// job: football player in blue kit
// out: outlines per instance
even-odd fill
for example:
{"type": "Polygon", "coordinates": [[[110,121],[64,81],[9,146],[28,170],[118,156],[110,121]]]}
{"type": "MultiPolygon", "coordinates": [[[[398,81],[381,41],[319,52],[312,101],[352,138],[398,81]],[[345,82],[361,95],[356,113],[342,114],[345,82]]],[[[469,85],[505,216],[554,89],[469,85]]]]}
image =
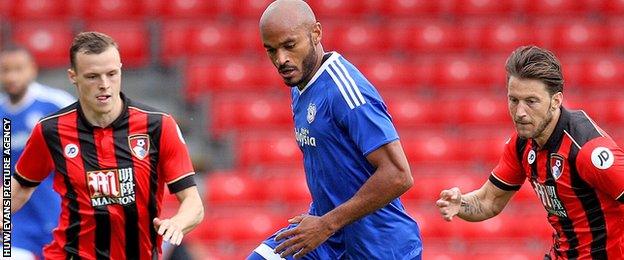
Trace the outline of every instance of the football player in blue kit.
{"type": "MultiPolygon", "coordinates": [[[[0,117],[11,119],[11,130],[12,134],[11,143],[11,172],[14,172],[14,167],[35,124],[44,116],[52,113],[74,102],[74,97],[59,89],[48,87],[36,82],[37,68],[34,60],[29,51],[17,45],[10,45],[0,51],[0,82],[3,92],[0,96],[0,117]]],[[[42,259],[42,247],[52,241],[52,229],[57,226],[60,210],[60,197],[52,188],[52,176],[49,176],[34,192],[30,201],[18,212],[12,216],[12,256],[16,259],[42,259]]]]}
{"type": "Polygon", "coordinates": [[[248,259],[279,259],[283,258],[326,259],[421,259],[422,244],[418,225],[406,212],[398,197],[413,185],[413,179],[397,133],[380,95],[367,79],[348,61],[337,52],[324,52],[321,42],[322,30],[309,6],[302,0],[278,0],[269,5],[263,14],[259,23],[262,41],[269,57],[286,84],[291,88],[296,140],[304,156],[304,165],[307,183],[312,197],[312,203],[308,213],[289,219],[290,225],[267,239],[252,252],[248,259]]]}

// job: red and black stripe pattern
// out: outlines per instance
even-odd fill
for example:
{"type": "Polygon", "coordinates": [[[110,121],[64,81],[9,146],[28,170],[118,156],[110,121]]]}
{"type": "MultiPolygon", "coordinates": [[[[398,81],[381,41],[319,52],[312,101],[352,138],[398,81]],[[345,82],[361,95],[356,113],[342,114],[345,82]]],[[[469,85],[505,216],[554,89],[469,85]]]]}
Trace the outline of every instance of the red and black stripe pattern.
{"type": "Polygon", "coordinates": [[[515,146],[512,153],[506,153],[490,178],[493,184],[504,190],[515,190],[519,184],[517,180],[525,178],[529,180],[548,213],[548,220],[556,231],[554,243],[551,257],[559,259],[619,259],[624,251],[624,211],[620,208],[619,197],[624,189],[624,159],[620,148],[582,111],[568,111],[562,108],[562,112],[555,129],[544,147],[538,147],[535,141],[514,137],[515,146]],[[597,149],[609,149],[614,156],[610,160],[615,161],[612,167],[605,169],[597,169],[591,155],[597,149]],[[510,161],[515,159],[519,169],[508,169],[507,165],[515,165],[510,161]]]}
{"type": "Polygon", "coordinates": [[[62,211],[59,225],[54,234],[54,242],[44,250],[45,257],[51,259],[157,259],[160,253],[161,239],[153,228],[152,219],[158,217],[165,184],[169,185],[170,190],[174,193],[195,185],[193,178],[193,169],[183,140],[177,131],[175,121],[168,115],[127,99],[122,95],[124,106],[122,114],[107,128],[94,127],[86,119],[78,102],[41,121],[35,136],[25,150],[23,158],[18,163],[18,176],[23,184],[35,185],[44,178],[41,167],[28,167],[36,163],[34,153],[49,150],[50,164],[55,173],[55,186],[62,197],[62,211]],[[176,160],[172,164],[162,160],[176,160]],[[176,168],[166,166],[177,164],[176,168]]]}

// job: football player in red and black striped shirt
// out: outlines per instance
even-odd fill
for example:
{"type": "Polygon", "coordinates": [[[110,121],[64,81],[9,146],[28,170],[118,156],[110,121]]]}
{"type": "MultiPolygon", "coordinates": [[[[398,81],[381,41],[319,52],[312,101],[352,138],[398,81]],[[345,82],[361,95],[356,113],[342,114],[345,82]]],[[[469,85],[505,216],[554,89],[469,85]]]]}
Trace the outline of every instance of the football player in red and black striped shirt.
{"type": "Polygon", "coordinates": [[[175,121],[171,116],[130,100],[121,93],[121,63],[117,44],[109,36],[95,32],[85,32],[75,37],[70,50],[71,67],[68,71],[70,80],[76,86],[79,101],[41,120],[35,127],[17,164],[12,182],[14,211],[19,209],[29,198],[34,188],[54,169],[54,189],[62,196],[62,209],[58,228],[53,231],[54,241],[44,249],[45,259],[155,259],[159,257],[162,240],[175,244],[180,244],[182,237],[199,223],[203,217],[203,206],[193,179],[194,172],[184,140],[175,121]],[[169,219],[158,219],[165,183],[181,202],[178,213],[169,219]]]}
{"type": "Polygon", "coordinates": [[[462,195],[458,188],[441,191],[441,197],[436,203],[443,217],[449,221],[456,215],[468,221],[481,221],[495,216],[501,212],[513,195],[527,179],[532,186],[547,212],[548,221],[556,231],[554,245],[547,255],[547,259],[624,259],[624,212],[620,204],[624,201],[624,153],[606,133],[583,111],[571,111],[562,107],[563,97],[563,80],[560,63],[551,52],[534,46],[524,46],[514,51],[507,61],[509,111],[513,119],[516,131],[507,143],[503,156],[484,185],[478,190],[462,195]]]}

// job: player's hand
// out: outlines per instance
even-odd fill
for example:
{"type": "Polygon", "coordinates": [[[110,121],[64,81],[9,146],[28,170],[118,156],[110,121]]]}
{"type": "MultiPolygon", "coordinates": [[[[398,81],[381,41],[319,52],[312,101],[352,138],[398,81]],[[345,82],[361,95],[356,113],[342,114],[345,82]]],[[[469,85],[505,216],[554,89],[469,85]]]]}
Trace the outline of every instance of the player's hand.
{"type": "Polygon", "coordinates": [[[304,214],[293,218],[289,219],[289,223],[294,224],[299,223],[296,227],[282,232],[276,236],[275,241],[285,240],[275,248],[274,252],[285,258],[290,255],[297,259],[301,258],[305,255],[313,250],[330,237],[335,232],[331,230],[329,223],[325,222],[321,217],[304,214]]]}
{"type": "Polygon", "coordinates": [[[184,235],[182,231],[182,227],[172,219],[164,219],[162,220],[158,218],[154,218],[153,221],[154,226],[158,234],[162,236],[164,241],[166,241],[174,245],[180,245],[184,235]]]}
{"type": "Polygon", "coordinates": [[[458,214],[460,209],[461,203],[461,192],[458,187],[454,187],[449,190],[443,190],[440,194],[440,199],[436,201],[436,205],[438,208],[443,218],[447,221],[451,221],[454,216],[458,214]]]}

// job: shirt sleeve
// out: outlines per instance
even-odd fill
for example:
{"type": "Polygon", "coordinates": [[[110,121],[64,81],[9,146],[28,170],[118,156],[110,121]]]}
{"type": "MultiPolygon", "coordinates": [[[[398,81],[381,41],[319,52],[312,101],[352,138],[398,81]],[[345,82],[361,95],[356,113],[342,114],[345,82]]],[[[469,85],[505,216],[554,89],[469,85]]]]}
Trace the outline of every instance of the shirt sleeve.
{"type": "Polygon", "coordinates": [[[346,132],[357,146],[363,155],[366,156],[380,147],[386,144],[399,139],[398,134],[387,111],[385,104],[376,100],[367,100],[367,102],[346,112],[343,117],[337,122],[346,132]]]}
{"type": "Polygon", "coordinates": [[[37,123],[34,128],[16,165],[16,170],[14,177],[22,186],[32,187],[36,186],[45,179],[54,168],[53,160],[44,138],[42,130],[41,124],[37,123]]]}
{"type": "Polygon", "coordinates": [[[624,152],[612,140],[606,137],[599,137],[587,142],[580,150],[577,156],[576,165],[580,176],[593,187],[608,194],[615,199],[624,203],[624,152]]]}
{"type": "Polygon", "coordinates": [[[163,116],[162,130],[160,150],[159,159],[160,157],[159,167],[171,193],[176,193],[194,185],[195,187],[194,175],[194,171],[186,144],[177,124],[171,116],[163,116]]]}
{"type": "Polygon", "coordinates": [[[518,158],[518,152],[519,138],[515,133],[505,145],[504,151],[497,166],[493,170],[489,178],[489,179],[494,185],[503,190],[510,191],[514,190],[515,191],[519,190],[527,176],[522,172],[522,167],[518,158]]]}

